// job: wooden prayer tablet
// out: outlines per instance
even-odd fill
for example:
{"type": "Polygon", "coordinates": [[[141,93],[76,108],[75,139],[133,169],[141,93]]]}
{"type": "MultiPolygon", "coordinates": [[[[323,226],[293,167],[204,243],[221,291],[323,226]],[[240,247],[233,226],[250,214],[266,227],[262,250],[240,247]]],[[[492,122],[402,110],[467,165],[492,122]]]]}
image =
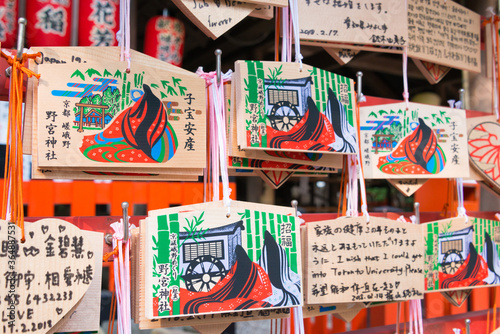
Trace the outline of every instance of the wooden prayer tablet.
{"type": "Polygon", "coordinates": [[[441,81],[444,77],[451,69],[450,67],[416,59],[412,59],[415,64],[424,76],[431,84],[435,84],[441,81]]]}
{"type": "Polygon", "coordinates": [[[208,315],[236,310],[270,310],[276,308],[302,306],[300,240],[298,234],[299,222],[292,214],[294,208],[290,208],[231,201],[230,211],[219,202],[149,211],[145,246],[146,252],[146,317],[150,319],[170,318],[185,315],[208,315]]]}
{"type": "Polygon", "coordinates": [[[176,6],[201,30],[208,36],[215,40],[238,23],[251,13],[256,8],[261,6],[256,3],[251,3],[235,1],[201,0],[173,0],[176,6]]]}
{"type": "Polygon", "coordinates": [[[45,333],[49,331],[69,312],[81,301],[84,294],[88,291],[95,276],[95,250],[87,234],[68,222],[56,219],[43,219],[31,224],[25,224],[25,242],[21,243],[21,231],[15,224],[0,220],[0,237],[3,244],[9,245],[0,259],[0,268],[2,268],[7,288],[3,289],[1,298],[3,302],[0,306],[1,312],[8,321],[2,324],[4,332],[15,332],[45,333]]]}
{"type": "Polygon", "coordinates": [[[464,7],[453,1],[430,2],[422,2],[418,0],[408,0],[408,57],[422,60],[432,63],[474,72],[481,72],[481,22],[480,15],[464,7]]]}
{"type": "Polygon", "coordinates": [[[64,166],[73,167],[104,167],[115,168],[120,165],[138,168],[144,167],[203,168],[205,164],[205,131],[206,126],[205,111],[206,102],[205,84],[203,80],[192,76],[192,73],[181,74],[178,69],[172,72],[141,65],[132,66],[130,74],[126,72],[126,64],[106,59],[99,62],[92,62],[49,65],[39,65],[38,69],[41,76],[37,93],[37,133],[38,167],[47,169],[64,166]]]}
{"type": "Polygon", "coordinates": [[[466,148],[467,138],[465,114],[465,110],[413,103],[409,103],[408,111],[405,103],[377,105],[360,108],[360,120],[361,152],[365,178],[370,179],[418,179],[469,177],[469,172],[468,154],[466,148]]]}
{"type": "Polygon", "coordinates": [[[235,66],[236,77],[233,82],[236,101],[237,143],[241,149],[286,152],[300,152],[310,154],[353,154],[357,145],[356,132],[354,128],[355,120],[353,80],[304,64],[301,69],[299,63],[288,63],[261,61],[236,61],[235,66]]]}
{"type": "Polygon", "coordinates": [[[327,47],[325,45],[324,50],[341,65],[344,65],[351,61],[359,52],[359,50],[354,50],[345,48],[341,48],[327,47]]]}
{"type": "Polygon", "coordinates": [[[228,162],[228,168],[239,169],[248,169],[265,170],[288,171],[320,172],[329,173],[336,173],[337,169],[333,168],[312,166],[308,165],[303,165],[296,163],[289,163],[273,161],[253,159],[233,157],[229,157],[228,162]]]}
{"type": "Polygon", "coordinates": [[[408,197],[414,194],[427,180],[428,179],[388,179],[388,182],[404,195],[408,197]]]}
{"type": "MultiPolygon", "coordinates": [[[[99,62],[105,59],[109,59],[115,62],[120,62],[120,47],[108,47],[104,48],[100,47],[33,47],[29,49],[34,53],[41,53],[40,65],[49,64],[78,64],[94,62],[99,62]]],[[[38,84],[38,79],[32,78],[28,79],[26,101],[24,122],[23,143],[23,150],[24,154],[31,154],[31,144],[33,108],[33,98],[32,93],[38,84]]],[[[194,73],[188,72],[178,67],[134,50],[130,50],[131,58],[131,66],[140,65],[144,65],[172,72],[181,73],[185,75],[190,75],[194,78],[199,77],[194,73]]],[[[30,60],[28,64],[30,69],[38,71],[38,66],[34,60],[30,60]]]]}
{"type": "Polygon", "coordinates": [[[398,0],[382,0],[372,3],[360,0],[354,1],[320,1],[298,0],[300,37],[302,39],[342,44],[351,44],[353,49],[360,45],[379,45],[387,47],[399,47],[407,45],[408,39],[406,3],[398,0]]]}
{"type": "Polygon", "coordinates": [[[274,18],[274,6],[270,5],[266,5],[264,6],[260,6],[255,8],[249,15],[251,17],[262,18],[260,19],[270,20],[274,18]]]}
{"type": "Polygon", "coordinates": [[[288,0],[244,0],[243,2],[254,4],[257,4],[263,6],[269,6],[282,7],[286,7],[289,5],[288,0]]]}
{"type": "Polygon", "coordinates": [[[462,290],[445,291],[441,293],[451,304],[457,307],[458,307],[462,306],[464,302],[465,302],[472,292],[472,289],[465,289],[463,290],[462,290]]]}
{"type": "Polygon", "coordinates": [[[464,218],[452,218],[423,224],[425,248],[425,286],[428,292],[470,289],[481,287],[488,287],[500,285],[500,260],[499,256],[500,238],[500,221],[469,217],[467,223],[464,218]]]}
{"type": "Polygon", "coordinates": [[[371,217],[368,225],[365,217],[343,217],[337,219],[306,224],[307,237],[306,246],[307,257],[306,266],[306,303],[310,304],[347,303],[379,301],[391,301],[417,299],[422,299],[424,291],[424,261],[422,252],[423,246],[423,238],[420,226],[376,217],[371,217]]]}
{"type": "Polygon", "coordinates": [[[468,152],[470,161],[475,171],[480,175],[481,179],[496,193],[500,193],[500,166],[498,146],[498,139],[500,135],[500,125],[494,116],[485,116],[487,117],[468,118],[468,125],[469,130],[468,135],[468,152]]]}
{"type": "Polygon", "coordinates": [[[89,288],[78,304],[60,321],[57,324],[49,333],[58,332],[58,333],[71,332],[81,332],[98,331],[100,327],[101,299],[102,271],[103,244],[104,238],[104,233],[89,231],[84,230],[82,233],[89,242],[91,248],[94,253],[95,265],[94,276],[89,288]]]}
{"type": "MultiPolygon", "coordinates": [[[[226,105],[228,125],[228,145],[228,154],[233,159],[245,161],[245,159],[254,159],[272,162],[277,162],[291,164],[298,164],[310,166],[330,168],[342,168],[343,161],[343,157],[339,155],[321,154],[308,154],[300,152],[283,152],[275,151],[243,150],[238,146],[237,121],[237,116],[234,108],[230,105],[234,105],[235,95],[234,85],[226,85],[230,87],[231,94],[226,94],[226,105]]],[[[238,74],[236,71],[233,75],[233,81],[237,80],[238,74]]]]}

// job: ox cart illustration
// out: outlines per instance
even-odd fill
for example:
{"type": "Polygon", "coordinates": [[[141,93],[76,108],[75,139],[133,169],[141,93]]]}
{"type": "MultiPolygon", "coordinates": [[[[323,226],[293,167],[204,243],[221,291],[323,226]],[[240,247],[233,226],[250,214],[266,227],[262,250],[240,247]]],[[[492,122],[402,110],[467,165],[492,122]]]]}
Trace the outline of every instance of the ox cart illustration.
{"type": "Polygon", "coordinates": [[[242,244],[241,232],[244,228],[242,219],[234,223],[219,227],[207,230],[202,240],[194,240],[189,238],[189,233],[185,232],[179,233],[179,239],[182,244],[180,255],[180,268],[183,273],[182,277],[188,290],[196,292],[205,291],[209,291],[224,277],[236,260],[235,255],[235,247],[242,244]]]}
{"type": "Polygon", "coordinates": [[[306,77],[304,78],[284,80],[277,83],[275,80],[265,79],[264,83],[267,93],[265,110],[271,126],[273,129],[281,131],[288,131],[298,123],[307,110],[307,97],[311,96],[311,91],[312,77],[306,77]]]}
{"type": "Polygon", "coordinates": [[[462,264],[463,264],[470,252],[469,244],[473,242],[473,234],[474,230],[472,226],[453,232],[439,233],[439,249],[438,260],[444,274],[455,274],[462,264]]]}

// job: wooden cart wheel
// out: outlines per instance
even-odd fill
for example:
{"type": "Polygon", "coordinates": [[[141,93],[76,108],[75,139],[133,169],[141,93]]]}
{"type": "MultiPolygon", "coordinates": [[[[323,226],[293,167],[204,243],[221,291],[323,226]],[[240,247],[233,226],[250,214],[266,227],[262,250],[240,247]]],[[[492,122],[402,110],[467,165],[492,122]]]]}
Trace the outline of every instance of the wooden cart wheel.
{"type": "Polygon", "coordinates": [[[452,249],[446,252],[441,265],[442,265],[442,269],[444,273],[448,274],[452,274],[456,273],[464,261],[459,251],[452,249]]]}
{"type": "Polygon", "coordinates": [[[226,270],[222,262],[218,259],[210,255],[203,255],[205,256],[200,256],[190,262],[183,277],[186,287],[190,291],[199,292],[204,291],[206,292],[211,290],[226,274],[226,270]]]}
{"type": "Polygon", "coordinates": [[[268,117],[271,127],[276,130],[283,131],[287,132],[301,120],[301,116],[298,110],[290,102],[286,101],[279,101],[272,108],[268,117]]]}

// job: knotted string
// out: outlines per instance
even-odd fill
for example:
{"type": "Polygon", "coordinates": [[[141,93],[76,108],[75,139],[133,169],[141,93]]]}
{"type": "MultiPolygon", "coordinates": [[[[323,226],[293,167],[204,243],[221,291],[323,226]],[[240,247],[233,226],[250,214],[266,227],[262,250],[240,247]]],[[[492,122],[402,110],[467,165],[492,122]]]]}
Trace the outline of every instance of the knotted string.
{"type": "Polygon", "coordinates": [[[358,181],[358,177],[356,156],[350,155],[345,159],[347,160],[348,178],[346,186],[346,197],[347,201],[346,216],[357,217],[358,215],[358,185],[357,187],[358,181]]]}
{"type": "Polygon", "coordinates": [[[281,22],[282,40],[283,42],[281,48],[281,62],[291,62],[292,57],[291,54],[292,36],[290,26],[291,26],[290,13],[289,7],[281,7],[282,18],[281,22]]]}
{"type": "MultiPolygon", "coordinates": [[[[300,67],[299,67],[301,71],[302,69],[302,61],[303,57],[300,50],[300,43],[298,15],[298,4],[297,0],[289,0],[289,5],[292,24],[293,30],[293,34],[295,46],[295,61],[299,63],[300,67]]],[[[291,40],[291,35],[289,39],[291,40]]]]}
{"type": "Polygon", "coordinates": [[[408,47],[404,45],[403,50],[403,82],[404,88],[403,95],[404,101],[406,105],[406,110],[409,110],[409,99],[408,78],[408,73],[407,75],[408,69],[408,47]]]}
{"type": "MultiPolygon", "coordinates": [[[[468,218],[466,214],[466,210],[464,206],[463,180],[463,178],[456,178],[457,196],[457,211],[458,217],[465,217],[465,222],[468,222],[468,218]]],[[[456,101],[451,99],[447,101],[451,108],[460,109],[462,108],[462,101],[456,101]]]]}
{"type": "Polygon", "coordinates": [[[130,72],[131,65],[130,48],[130,0],[120,0],[120,29],[117,33],[116,37],[121,50],[120,59],[122,61],[127,61],[127,72],[130,72]]]}
{"type": "Polygon", "coordinates": [[[27,54],[25,52],[19,60],[16,55],[2,48],[1,55],[11,67],[9,94],[9,111],[7,129],[7,136],[4,172],[5,172],[3,192],[2,217],[5,220],[15,222],[17,226],[21,229],[21,242],[25,241],[23,198],[22,188],[23,184],[23,150],[22,146],[23,102],[23,75],[25,74],[29,77],[35,76],[38,80],[41,76],[23,66],[24,62],[28,59],[35,59],[41,56],[39,53],[35,54],[27,54]]]}
{"type": "Polygon", "coordinates": [[[205,73],[201,67],[195,72],[205,80],[209,91],[209,147],[211,159],[211,169],[213,196],[213,201],[220,200],[219,183],[219,175],[222,181],[223,202],[227,209],[229,216],[231,201],[230,197],[231,189],[229,186],[228,165],[228,157],[226,148],[227,142],[226,115],[225,104],[224,83],[231,80],[232,74],[231,70],[221,75],[221,82],[217,82],[217,76],[216,72],[205,73]]]}
{"type": "MultiPolygon", "coordinates": [[[[422,308],[421,299],[409,300],[409,334],[413,334],[413,328],[415,328],[415,334],[423,334],[424,332],[422,316],[422,308]]],[[[411,216],[410,219],[412,224],[419,224],[415,216],[411,216]]]]}
{"type": "Polygon", "coordinates": [[[356,148],[356,157],[358,169],[358,176],[360,185],[361,201],[361,210],[363,214],[366,218],[366,222],[369,223],[370,217],[367,208],[366,189],[364,175],[363,167],[360,153],[361,149],[359,140],[360,136],[360,119],[359,102],[362,102],[363,95],[359,99],[356,94],[357,99],[356,108],[356,114],[358,146],[356,148]]]}
{"type": "Polygon", "coordinates": [[[304,58],[300,52],[299,20],[299,11],[298,7],[297,0],[289,0],[288,7],[283,7],[281,10],[282,34],[281,57],[281,61],[286,62],[292,62],[292,38],[293,36],[295,47],[295,60],[299,65],[300,70],[302,71],[302,59],[304,58]]]}

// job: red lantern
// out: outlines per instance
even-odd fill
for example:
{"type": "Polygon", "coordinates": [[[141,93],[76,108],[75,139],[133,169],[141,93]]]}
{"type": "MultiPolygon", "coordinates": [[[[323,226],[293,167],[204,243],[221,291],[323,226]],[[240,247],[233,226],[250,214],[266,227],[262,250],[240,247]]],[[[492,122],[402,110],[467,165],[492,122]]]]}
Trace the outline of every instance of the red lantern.
{"type": "Polygon", "coordinates": [[[79,21],[78,42],[79,46],[117,46],[116,34],[119,29],[119,0],[88,0],[84,1],[80,0],[79,5],[79,21]]]}
{"type": "Polygon", "coordinates": [[[17,35],[18,1],[16,0],[0,0],[0,40],[2,48],[15,48],[17,35]]]}
{"type": "Polygon", "coordinates": [[[145,36],[144,53],[177,66],[181,66],[185,39],[185,29],[183,23],[178,19],[166,16],[156,16],[149,20],[146,26],[145,36]]]}
{"type": "Polygon", "coordinates": [[[26,0],[26,16],[27,20],[26,35],[26,41],[29,46],[69,46],[71,41],[71,20],[72,4],[71,0],[26,0]]]}

